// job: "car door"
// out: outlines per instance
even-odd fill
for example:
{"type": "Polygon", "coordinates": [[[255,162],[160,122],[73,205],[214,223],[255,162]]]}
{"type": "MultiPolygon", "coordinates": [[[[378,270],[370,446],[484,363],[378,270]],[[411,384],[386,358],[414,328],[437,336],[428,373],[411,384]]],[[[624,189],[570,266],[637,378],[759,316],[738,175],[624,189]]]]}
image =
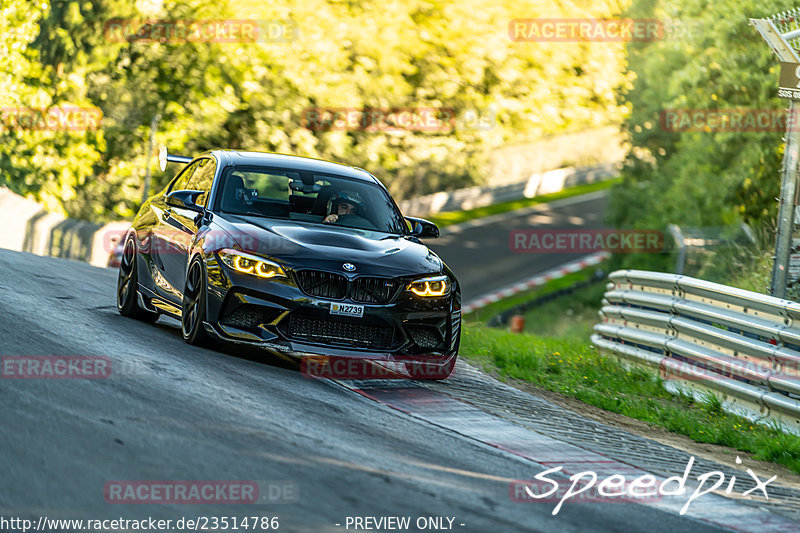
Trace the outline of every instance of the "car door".
{"type": "MultiPolygon", "coordinates": [[[[163,220],[165,253],[163,257],[164,271],[163,275],[168,285],[172,288],[171,293],[180,301],[184,288],[186,271],[188,267],[189,255],[203,219],[202,214],[190,209],[170,205],[170,210],[163,220]]],[[[197,204],[205,207],[216,168],[216,164],[213,158],[205,157],[198,160],[186,184],[181,187],[188,190],[199,190],[204,192],[196,200],[197,204]]]]}
{"type": "Polygon", "coordinates": [[[166,197],[172,191],[188,189],[189,181],[199,166],[199,160],[189,164],[179,175],[165,191],[162,196],[152,201],[151,207],[157,218],[152,237],[152,252],[153,260],[152,275],[155,286],[155,292],[160,296],[174,302],[180,302],[183,288],[182,284],[177,287],[169,281],[175,277],[168,275],[175,261],[175,255],[181,249],[177,242],[182,239],[176,232],[176,226],[172,220],[175,207],[167,204],[166,197]]]}

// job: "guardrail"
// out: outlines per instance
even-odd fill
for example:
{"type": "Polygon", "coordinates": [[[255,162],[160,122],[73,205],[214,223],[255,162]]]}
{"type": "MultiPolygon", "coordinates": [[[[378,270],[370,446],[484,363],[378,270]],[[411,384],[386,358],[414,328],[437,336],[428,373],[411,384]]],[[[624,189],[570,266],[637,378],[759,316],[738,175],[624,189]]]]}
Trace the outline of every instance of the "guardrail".
{"type": "Polygon", "coordinates": [[[573,186],[607,180],[619,175],[619,163],[611,162],[589,167],[577,168],[573,167],[557,169],[538,174],[533,174],[529,179],[515,183],[489,187],[471,187],[448,192],[441,192],[400,201],[398,205],[404,214],[423,217],[445,211],[457,211],[471,209],[508,201],[554,193],[573,186]]]}
{"type": "Polygon", "coordinates": [[[0,248],[83,261],[102,267],[109,266],[122,251],[117,249],[119,241],[130,226],[130,222],[114,222],[102,225],[80,220],[68,219],[61,215],[48,212],[39,204],[16,194],[4,187],[0,187],[0,248]]]}
{"type": "Polygon", "coordinates": [[[593,328],[592,343],[603,351],[612,353],[628,363],[657,370],[668,388],[686,390],[697,396],[710,393],[720,397],[725,409],[758,421],[777,420],[792,432],[800,432],[800,304],[794,302],[680,275],[622,269],[610,275],[600,314],[602,321],[593,328]]]}

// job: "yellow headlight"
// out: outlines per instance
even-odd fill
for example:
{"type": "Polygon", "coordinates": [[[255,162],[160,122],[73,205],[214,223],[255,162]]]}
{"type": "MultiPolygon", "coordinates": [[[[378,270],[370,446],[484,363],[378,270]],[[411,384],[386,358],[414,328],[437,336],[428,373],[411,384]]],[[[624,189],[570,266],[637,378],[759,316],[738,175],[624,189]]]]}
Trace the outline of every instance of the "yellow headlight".
{"type": "Polygon", "coordinates": [[[225,249],[218,252],[219,256],[224,263],[239,272],[255,275],[262,278],[286,277],[286,274],[282,267],[275,262],[238,251],[229,249],[225,249]]]}
{"type": "Polygon", "coordinates": [[[439,297],[444,296],[450,292],[450,283],[446,276],[440,276],[416,280],[408,285],[408,290],[420,297],[439,297]]]}
{"type": "Polygon", "coordinates": [[[255,274],[261,277],[268,278],[284,275],[284,273],[281,267],[277,265],[264,262],[258,262],[255,268],[255,274]]]}
{"type": "Polygon", "coordinates": [[[255,262],[247,258],[237,255],[233,256],[233,267],[237,270],[241,272],[248,273],[253,273],[254,266],[255,262]]]}

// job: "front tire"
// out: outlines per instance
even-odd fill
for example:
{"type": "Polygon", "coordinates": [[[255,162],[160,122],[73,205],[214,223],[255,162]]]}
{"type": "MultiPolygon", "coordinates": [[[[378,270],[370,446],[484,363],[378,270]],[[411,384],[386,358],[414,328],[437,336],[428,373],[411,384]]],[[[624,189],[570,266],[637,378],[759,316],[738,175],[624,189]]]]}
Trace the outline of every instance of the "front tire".
{"type": "Polygon", "coordinates": [[[188,343],[197,346],[212,346],[213,340],[204,328],[203,323],[206,319],[206,289],[204,269],[201,261],[196,259],[191,264],[187,275],[185,288],[183,293],[182,314],[181,318],[183,339],[188,343]]]}
{"type": "Polygon", "coordinates": [[[133,236],[128,238],[125,244],[120,262],[117,287],[117,306],[119,313],[123,316],[153,323],[158,319],[159,314],[141,308],[138,303],[137,293],[138,289],[138,265],[136,245],[133,236]]]}

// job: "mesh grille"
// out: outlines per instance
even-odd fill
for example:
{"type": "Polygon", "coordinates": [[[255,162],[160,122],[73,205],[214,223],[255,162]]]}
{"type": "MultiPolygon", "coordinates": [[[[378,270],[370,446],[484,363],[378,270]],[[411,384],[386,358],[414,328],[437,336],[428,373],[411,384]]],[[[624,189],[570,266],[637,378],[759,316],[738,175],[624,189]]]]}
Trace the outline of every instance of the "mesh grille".
{"type": "Polygon", "coordinates": [[[290,316],[287,336],[296,340],[302,340],[320,344],[379,349],[388,349],[392,346],[394,334],[394,327],[366,324],[358,320],[341,319],[336,317],[320,318],[295,315],[290,316]]]}
{"type": "MultiPolygon", "coordinates": [[[[777,29],[782,34],[786,34],[800,29],[800,9],[795,8],[776,14],[769,18],[777,29]]],[[[786,41],[795,51],[800,51],[800,39],[795,37],[786,41]]]]}
{"type": "Polygon", "coordinates": [[[422,349],[430,349],[443,348],[442,344],[443,340],[441,334],[437,328],[430,326],[409,326],[407,329],[414,343],[422,349]]]}
{"type": "Polygon", "coordinates": [[[280,311],[271,310],[249,305],[245,305],[239,307],[234,311],[223,318],[221,322],[226,325],[237,327],[251,328],[256,328],[262,324],[269,324],[279,315],[280,311]]]}
{"type": "Polygon", "coordinates": [[[299,286],[303,292],[309,295],[318,297],[334,299],[341,299],[345,297],[347,289],[347,279],[343,276],[339,274],[309,270],[302,270],[294,272],[299,286]]]}

